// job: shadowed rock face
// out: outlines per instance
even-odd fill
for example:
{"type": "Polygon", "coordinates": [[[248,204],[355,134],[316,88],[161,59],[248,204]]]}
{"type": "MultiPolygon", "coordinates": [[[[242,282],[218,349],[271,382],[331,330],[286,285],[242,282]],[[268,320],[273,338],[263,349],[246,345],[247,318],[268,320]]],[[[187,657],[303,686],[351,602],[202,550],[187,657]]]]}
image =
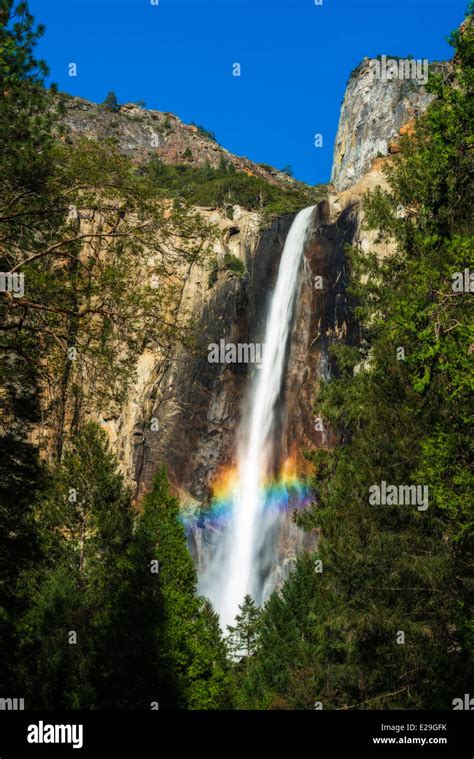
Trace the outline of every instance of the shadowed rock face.
{"type": "MultiPolygon", "coordinates": [[[[156,364],[154,375],[144,393],[140,405],[147,409],[146,416],[135,423],[134,476],[138,494],[146,490],[159,463],[166,463],[173,483],[198,501],[205,500],[217,468],[233,462],[235,441],[250,373],[258,370],[250,364],[217,364],[208,362],[208,345],[223,340],[235,343],[263,342],[266,316],[285,239],[293,219],[292,214],[277,219],[261,236],[254,250],[247,248],[247,275],[243,278],[224,272],[210,292],[203,271],[191,276],[187,286],[195,293],[192,312],[199,321],[198,343],[190,347],[176,346],[156,364]],[[147,423],[150,418],[158,419],[158,432],[151,430],[147,423]],[[194,275],[199,281],[199,288],[195,287],[194,275]]],[[[330,219],[329,204],[321,203],[315,211],[313,230],[307,246],[299,300],[288,361],[287,379],[282,396],[282,428],[287,430],[281,442],[281,461],[301,447],[325,443],[325,436],[314,430],[313,397],[317,380],[330,377],[334,369],[328,350],[332,340],[353,339],[355,331],[349,315],[350,305],[346,295],[345,244],[353,242],[357,226],[356,206],[348,207],[335,221],[330,219]],[[323,276],[323,290],[314,287],[314,275],[323,276]]]]}
{"type": "Polygon", "coordinates": [[[320,380],[327,380],[338,372],[329,350],[332,343],[339,341],[354,343],[358,336],[358,329],[351,313],[353,304],[347,294],[347,278],[345,244],[355,244],[359,230],[357,204],[351,205],[336,217],[332,216],[328,202],[321,202],[316,209],[312,233],[305,250],[305,263],[298,310],[292,337],[292,345],[287,374],[287,413],[289,421],[286,438],[287,455],[296,447],[324,447],[332,442],[330,431],[315,431],[315,391],[320,380]],[[315,277],[322,277],[322,283],[315,281],[315,277]],[[322,284],[321,290],[316,284],[322,284]]]}
{"type": "Polygon", "coordinates": [[[158,419],[159,433],[149,430],[144,419],[136,424],[137,440],[134,453],[134,475],[138,494],[146,490],[159,463],[166,463],[172,481],[178,489],[197,501],[204,501],[209,493],[209,487],[219,467],[232,462],[234,454],[235,435],[240,419],[241,407],[247,385],[247,370],[256,370],[252,365],[209,363],[208,346],[223,339],[234,344],[256,342],[262,330],[271,287],[274,280],[285,238],[293,217],[289,215],[276,220],[262,235],[257,245],[247,244],[245,251],[247,274],[242,278],[228,272],[221,273],[216,284],[209,290],[206,272],[194,272],[187,285],[194,292],[191,314],[199,323],[199,332],[196,344],[191,347],[175,346],[165,360],[160,363],[142,401],[142,407],[150,408],[149,416],[158,419]],[[199,281],[199,287],[195,287],[194,277],[199,281]]]}

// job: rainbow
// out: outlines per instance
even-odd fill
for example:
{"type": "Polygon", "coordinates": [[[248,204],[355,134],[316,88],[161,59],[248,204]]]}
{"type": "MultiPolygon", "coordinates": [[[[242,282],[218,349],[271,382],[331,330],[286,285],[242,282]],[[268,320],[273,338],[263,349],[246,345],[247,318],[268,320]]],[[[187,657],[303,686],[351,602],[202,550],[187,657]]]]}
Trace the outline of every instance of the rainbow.
{"type": "MultiPolygon", "coordinates": [[[[191,509],[184,504],[180,517],[187,530],[192,530],[205,525],[219,529],[224,527],[229,521],[232,513],[238,480],[238,472],[236,467],[225,467],[218,474],[211,488],[212,495],[208,503],[202,507],[200,511],[196,513],[196,509],[191,509]]],[[[307,476],[298,475],[293,456],[285,462],[276,478],[268,479],[262,486],[263,508],[265,512],[273,514],[284,513],[290,510],[304,510],[309,506],[312,500],[312,495],[307,476]]]]}

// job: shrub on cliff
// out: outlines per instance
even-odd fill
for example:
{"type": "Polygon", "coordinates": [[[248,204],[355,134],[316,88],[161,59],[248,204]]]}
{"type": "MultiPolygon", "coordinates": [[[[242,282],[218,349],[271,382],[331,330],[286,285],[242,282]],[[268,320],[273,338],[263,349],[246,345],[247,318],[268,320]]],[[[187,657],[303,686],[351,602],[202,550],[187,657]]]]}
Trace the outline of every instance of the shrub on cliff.
{"type": "Polygon", "coordinates": [[[245,264],[238,258],[234,255],[230,253],[225,253],[224,260],[224,265],[227,270],[231,271],[241,277],[245,274],[245,264]]]}
{"type": "Polygon", "coordinates": [[[191,125],[195,127],[200,135],[212,141],[217,142],[217,139],[215,133],[211,131],[200,125],[196,124],[193,122],[191,122],[191,125]]]}

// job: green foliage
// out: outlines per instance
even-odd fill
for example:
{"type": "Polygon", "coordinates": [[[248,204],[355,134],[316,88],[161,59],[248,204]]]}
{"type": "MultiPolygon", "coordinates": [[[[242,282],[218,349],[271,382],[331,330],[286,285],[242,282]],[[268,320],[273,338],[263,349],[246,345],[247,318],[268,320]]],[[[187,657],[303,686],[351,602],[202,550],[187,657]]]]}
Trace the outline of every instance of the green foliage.
{"type": "Polygon", "coordinates": [[[207,165],[199,167],[186,164],[166,165],[156,158],[147,166],[146,173],[155,191],[163,197],[176,197],[185,198],[189,203],[199,206],[224,207],[229,204],[238,204],[249,210],[259,210],[269,217],[275,215],[294,212],[322,198],[321,190],[298,187],[285,189],[269,183],[265,179],[240,172],[232,171],[229,165],[215,169],[207,165]]]}
{"type": "MultiPolygon", "coordinates": [[[[233,272],[240,278],[244,277],[246,271],[244,263],[238,258],[227,251],[224,255],[224,260],[223,262],[225,270],[233,272]]],[[[208,282],[208,287],[210,288],[217,282],[218,278],[219,266],[217,258],[216,258],[211,261],[208,282]]]]}
{"type": "Polygon", "coordinates": [[[112,112],[118,112],[120,107],[115,93],[116,92],[110,91],[109,92],[103,102],[103,106],[108,110],[112,112]]]}
{"type": "MultiPolygon", "coordinates": [[[[12,649],[14,684],[32,708],[150,708],[155,701],[163,708],[224,708],[229,702],[229,680],[226,652],[216,617],[209,603],[195,596],[196,575],[178,516],[178,502],[170,495],[165,469],[158,471],[151,493],[144,499],[142,510],[136,515],[104,433],[94,424],[89,422],[66,448],[63,462],[55,471],[45,495],[36,503],[35,518],[40,545],[36,565],[18,566],[25,602],[16,623],[17,650],[12,649]]],[[[18,534],[17,543],[24,538],[18,534]]]]}
{"type": "Polygon", "coordinates": [[[235,273],[240,277],[244,276],[245,272],[245,266],[243,262],[237,257],[230,253],[225,253],[224,258],[224,265],[226,269],[235,273]]]}
{"type": "Polygon", "coordinates": [[[169,683],[178,691],[176,706],[194,708],[219,708],[225,706],[227,698],[227,681],[225,653],[216,617],[209,604],[195,596],[197,578],[192,559],[187,549],[184,530],[179,521],[178,501],[170,495],[165,469],[161,469],[156,474],[152,490],[143,500],[143,512],[137,531],[139,539],[152,539],[154,548],[154,558],[159,561],[159,580],[163,601],[163,624],[158,631],[158,647],[162,654],[169,683]]]}
{"type": "Polygon", "coordinates": [[[314,633],[317,581],[311,556],[303,555],[299,559],[289,581],[284,585],[281,595],[274,593],[266,604],[257,625],[258,638],[254,643],[254,655],[249,661],[242,684],[235,699],[240,707],[258,709],[311,709],[316,698],[313,683],[314,675],[315,637],[314,633]],[[311,671],[311,682],[307,681],[311,671]]]}
{"type": "Polygon", "coordinates": [[[29,575],[22,578],[30,599],[29,608],[19,623],[20,651],[19,677],[30,707],[55,708],[87,708],[95,705],[94,674],[99,666],[100,634],[102,627],[108,623],[132,535],[133,516],[130,499],[103,434],[96,425],[89,423],[66,449],[63,464],[58,467],[45,496],[37,506],[35,517],[40,531],[43,559],[29,575]],[[70,632],[76,632],[78,642],[70,643],[70,632]]]}
{"type": "MultiPolygon", "coordinates": [[[[0,442],[0,568],[0,630],[2,654],[0,669],[0,680],[5,688],[21,697],[16,676],[15,643],[15,623],[27,606],[19,577],[33,568],[40,553],[38,537],[34,519],[35,506],[44,486],[44,472],[35,446],[27,441],[31,426],[40,421],[38,397],[39,379],[36,362],[40,355],[34,334],[13,335],[5,317],[4,303],[7,296],[3,292],[0,313],[0,423],[2,432],[0,442]]],[[[9,211],[15,217],[27,209],[32,195],[41,192],[44,196],[45,209],[50,207],[47,180],[52,164],[53,128],[57,125],[58,110],[55,104],[54,89],[46,91],[43,84],[48,71],[44,62],[36,60],[33,52],[36,41],[43,34],[43,28],[35,25],[26,3],[0,0],[0,168],[1,228],[0,271],[10,271],[11,265],[7,256],[17,241],[4,218],[9,211]],[[16,205],[11,199],[20,199],[16,205]]],[[[29,224],[24,224],[22,233],[25,247],[35,236],[35,223],[32,219],[29,224]]],[[[55,221],[53,212],[48,223],[55,221]]]]}
{"type": "Polygon", "coordinates": [[[235,625],[227,627],[228,636],[226,641],[228,653],[233,662],[232,677],[232,701],[234,708],[247,708],[254,705],[253,699],[252,686],[249,682],[249,673],[252,669],[256,654],[260,644],[261,622],[261,612],[250,595],[246,595],[235,619],[235,625]]]}
{"type": "Polygon", "coordinates": [[[208,278],[208,287],[211,288],[217,282],[218,278],[218,263],[217,258],[211,262],[209,275],[208,278]]]}
{"type": "Polygon", "coordinates": [[[215,133],[209,130],[208,130],[202,126],[194,123],[195,122],[191,122],[191,125],[195,127],[200,135],[212,141],[217,142],[217,139],[215,133]]]}
{"type": "Polygon", "coordinates": [[[250,595],[246,595],[243,602],[239,607],[240,613],[236,615],[235,622],[235,626],[228,626],[228,640],[229,650],[235,658],[250,657],[256,652],[258,640],[258,632],[260,617],[260,612],[253,599],[250,595]]]}
{"type": "Polygon", "coordinates": [[[41,187],[51,165],[49,150],[53,143],[52,129],[57,125],[58,109],[54,86],[49,90],[44,89],[44,81],[49,72],[46,63],[34,57],[34,47],[44,31],[44,26],[36,26],[25,1],[16,3],[12,0],[0,0],[0,85],[1,89],[0,106],[0,188],[2,192],[17,190],[26,184],[36,188],[41,187]]]}
{"type": "Polygon", "coordinates": [[[18,619],[27,609],[28,601],[25,595],[21,578],[34,570],[36,563],[41,556],[40,542],[34,516],[36,504],[44,485],[44,473],[35,448],[17,435],[6,434],[0,438],[0,529],[1,533],[0,550],[0,637],[2,652],[0,663],[0,681],[4,689],[14,697],[23,697],[17,675],[16,627],[18,619]]]}
{"type": "Polygon", "coordinates": [[[235,168],[232,162],[231,161],[226,159],[224,155],[222,155],[219,162],[219,170],[223,173],[235,173],[235,168]]]}

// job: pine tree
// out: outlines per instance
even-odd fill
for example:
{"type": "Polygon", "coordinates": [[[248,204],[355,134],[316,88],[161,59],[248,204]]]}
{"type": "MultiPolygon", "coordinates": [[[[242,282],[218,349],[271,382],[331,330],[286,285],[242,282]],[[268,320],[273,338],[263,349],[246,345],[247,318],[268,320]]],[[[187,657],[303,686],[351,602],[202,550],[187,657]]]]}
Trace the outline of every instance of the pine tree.
{"type": "Polygon", "coordinates": [[[35,59],[34,49],[37,42],[44,32],[43,25],[36,26],[26,1],[0,0],[0,47],[2,51],[0,62],[0,185],[2,193],[23,187],[35,190],[42,186],[50,171],[51,161],[49,150],[53,143],[53,130],[57,125],[60,110],[56,96],[56,88],[45,89],[44,84],[48,69],[44,61],[35,59]]]}
{"type": "MultiPolygon", "coordinates": [[[[37,342],[32,335],[19,337],[10,331],[6,318],[6,304],[10,294],[0,293],[0,383],[2,390],[0,401],[0,628],[2,654],[0,668],[0,680],[7,691],[20,697],[25,695],[18,691],[15,628],[17,619],[25,610],[28,601],[18,578],[32,569],[41,561],[40,539],[33,512],[45,484],[45,471],[39,460],[37,448],[27,440],[32,427],[40,418],[38,395],[38,373],[33,364],[39,353],[37,342]]],[[[51,166],[52,127],[57,124],[58,112],[54,102],[54,89],[48,92],[43,86],[48,67],[33,56],[34,45],[43,32],[42,27],[36,27],[26,3],[0,0],[0,193],[1,237],[7,243],[0,246],[0,272],[9,272],[11,268],[11,253],[18,245],[14,219],[29,211],[38,192],[47,194],[47,180],[51,166]]],[[[26,248],[35,235],[38,222],[33,216],[21,231],[22,244],[26,248]]]]}
{"type": "Polygon", "coordinates": [[[111,91],[110,90],[103,102],[103,106],[108,110],[113,112],[117,112],[120,108],[115,92],[111,91]]]}
{"type": "Polygon", "coordinates": [[[239,607],[240,613],[236,615],[235,626],[228,626],[228,641],[229,649],[235,658],[250,657],[256,652],[257,647],[260,612],[252,597],[248,593],[239,607]]]}
{"type": "Polygon", "coordinates": [[[232,708],[232,681],[231,668],[228,659],[228,648],[226,643],[223,639],[218,616],[207,599],[199,599],[199,615],[191,643],[193,652],[193,660],[189,672],[190,684],[187,695],[188,709],[212,710],[227,709],[232,708]]]}
{"type": "Polygon", "coordinates": [[[43,558],[39,533],[34,517],[35,506],[40,498],[45,480],[44,468],[40,463],[36,448],[22,438],[7,434],[0,437],[0,637],[2,654],[0,660],[0,681],[5,691],[13,697],[25,697],[19,688],[17,672],[19,661],[16,637],[16,627],[18,619],[25,613],[28,605],[28,598],[21,579],[31,573],[43,558]]]}
{"type": "Polygon", "coordinates": [[[92,684],[99,664],[98,648],[102,629],[110,624],[110,617],[122,580],[122,575],[132,537],[133,516],[131,500],[106,442],[104,433],[93,423],[88,423],[73,442],[69,443],[63,462],[54,474],[47,494],[36,510],[35,519],[40,524],[44,561],[36,570],[23,575],[22,579],[30,597],[30,608],[20,621],[18,634],[22,642],[20,652],[22,662],[21,677],[30,707],[55,708],[86,708],[94,705],[96,697],[92,684]]]}
{"type": "Polygon", "coordinates": [[[146,541],[149,558],[159,562],[158,582],[163,601],[163,624],[156,632],[168,697],[167,706],[183,708],[219,708],[228,702],[228,693],[225,654],[216,617],[209,605],[196,596],[196,572],[187,547],[184,530],[179,520],[179,503],[170,493],[165,469],[161,468],[156,474],[152,489],[144,498],[142,514],[137,529],[137,538],[146,541]]]}
{"type": "Polygon", "coordinates": [[[255,654],[249,662],[245,675],[237,690],[236,701],[241,708],[273,709],[297,709],[312,708],[315,691],[308,681],[308,676],[313,667],[315,638],[313,633],[315,597],[318,585],[318,578],[314,571],[314,559],[304,553],[298,560],[295,568],[281,592],[272,595],[263,609],[257,630],[258,636],[254,642],[255,654]]]}

